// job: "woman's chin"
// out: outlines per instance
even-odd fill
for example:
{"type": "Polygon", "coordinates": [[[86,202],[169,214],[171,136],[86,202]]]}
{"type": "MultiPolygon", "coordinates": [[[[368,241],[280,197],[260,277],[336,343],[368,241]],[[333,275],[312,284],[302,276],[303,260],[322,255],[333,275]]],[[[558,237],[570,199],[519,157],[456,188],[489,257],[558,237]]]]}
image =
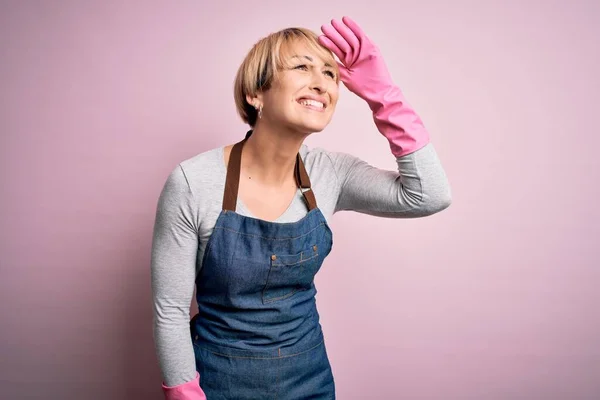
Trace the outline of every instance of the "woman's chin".
{"type": "Polygon", "coordinates": [[[329,121],[303,121],[300,128],[301,131],[309,133],[315,133],[323,131],[327,126],[329,123],[329,121]]]}

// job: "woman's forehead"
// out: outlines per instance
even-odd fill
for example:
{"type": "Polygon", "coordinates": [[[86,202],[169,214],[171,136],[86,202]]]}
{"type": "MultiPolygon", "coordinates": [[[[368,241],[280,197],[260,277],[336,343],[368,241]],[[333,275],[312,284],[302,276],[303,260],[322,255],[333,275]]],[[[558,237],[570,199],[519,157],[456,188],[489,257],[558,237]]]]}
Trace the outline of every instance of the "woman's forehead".
{"type": "Polygon", "coordinates": [[[317,46],[312,46],[305,41],[296,40],[284,44],[281,49],[281,56],[288,61],[295,61],[319,63],[327,64],[331,64],[331,59],[327,55],[325,51],[320,49],[318,51],[315,47],[317,46]]]}

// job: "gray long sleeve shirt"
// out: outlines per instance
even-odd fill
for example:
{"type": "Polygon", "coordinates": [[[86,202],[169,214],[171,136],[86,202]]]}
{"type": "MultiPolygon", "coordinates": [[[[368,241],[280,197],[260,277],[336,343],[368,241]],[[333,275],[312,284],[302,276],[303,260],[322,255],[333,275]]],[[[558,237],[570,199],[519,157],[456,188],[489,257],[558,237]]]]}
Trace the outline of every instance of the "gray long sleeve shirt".
{"type": "MultiPolygon", "coordinates": [[[[157,355],[164,382],[168,386],[175,386],[192,380],[197,374],[189,326],[189,312],[194,290],[195,278],[199,270],[204,250],[221,210],[226,172],[223,146],[197,155],[180,163],[169,175],[158,200],[152,248],[151,271],[154,311],[154,334],[157,355]]],[[[338,211],[349,210],[376,216],[395,218],[411,218],[427,216],[445,209],[451,202],[450,188],[445,172],[431,143],[410,154],[397,158],[397,171],[389,171],[376,168],[349,154],[328,151],[320,148],[310,149],[304,144],[299,151],[310,178],[319,209],[328,221],[338,211]]],[[[275,222],[294,222],[306,215],[307,209],[302,195],[299,191],[287,210],[275,222]]],[[[239,199],[236,210],[240,215],[253,216],[239,199]]]]}

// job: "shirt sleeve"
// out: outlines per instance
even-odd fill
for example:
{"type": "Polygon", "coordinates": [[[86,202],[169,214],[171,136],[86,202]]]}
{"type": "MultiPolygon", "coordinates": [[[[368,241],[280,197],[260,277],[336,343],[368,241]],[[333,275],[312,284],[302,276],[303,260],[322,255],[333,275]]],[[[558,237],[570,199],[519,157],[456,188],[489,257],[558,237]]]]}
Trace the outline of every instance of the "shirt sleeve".
{"type": "Polygon", "coordinates": [[[167,179],[158,200],[153,235],[151,258],[151,277],[154,319],[153,327],[155,346],[164,385],[176,386],[193,380],[196,376],[195,358],[190,333],[190,308],[194,290],[198,241],[198,217],[192,193],[182,167],[178,166],[171,173],[167,179]]]}
{"type": "Polygon", "coordinates": [[[338,199],[334,212],[345,211],[353,211],[376,216],[394,218],[412,218],[428,216],[443,210],[451,204],[451,190],[445,171],[432,144],[429,143],[415,152],[396,158],[397,171],[379,169],[352,155],[333,151],[328,154],[338,179],[338,199]]]}

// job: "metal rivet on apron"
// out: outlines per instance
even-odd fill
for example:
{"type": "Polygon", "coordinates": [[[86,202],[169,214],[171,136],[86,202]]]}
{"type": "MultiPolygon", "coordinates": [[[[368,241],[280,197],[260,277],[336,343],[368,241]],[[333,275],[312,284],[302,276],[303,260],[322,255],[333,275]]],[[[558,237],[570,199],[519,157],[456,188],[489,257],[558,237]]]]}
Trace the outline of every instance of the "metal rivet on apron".
{"type": "Polygon", "coordinates": [[[316,253],[317,249],[317,245],[314,245],[313,248],[313,249],[316,253]]]}
{"type": "Polygon", "coordinates": [[[276,255],[272,255],[271,258],[271,260],[275,261],[277,258],[277,256],[276,255]]]}
{"type": "Polygon", "coordinates": [[[195,335],[195,340],[198,340],[199,336],[197,335],[195,335]]]}

